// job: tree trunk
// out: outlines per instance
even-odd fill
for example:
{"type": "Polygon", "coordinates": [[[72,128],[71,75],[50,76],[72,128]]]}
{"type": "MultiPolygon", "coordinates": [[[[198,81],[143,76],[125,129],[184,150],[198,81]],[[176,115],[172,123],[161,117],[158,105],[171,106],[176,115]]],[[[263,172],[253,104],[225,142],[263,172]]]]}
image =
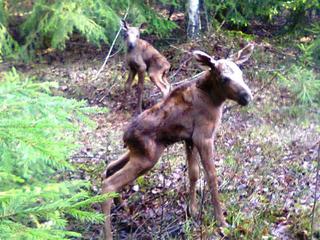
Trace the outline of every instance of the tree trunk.
{"type": "Polygon", "coordinates": [[[206,32],[209,31],[210,33],[211,29],[211,26],[209,21],[208,10],[206,6],[205,0],[200,0],[200,14],[201,24],[201,28],[202,32],[206,32]]]}
{"type": "Polygon", "coordinates": [[[188,15],[189,19],[188,23],[187,32],[188,38],[194,38],[198,35],[201,28],[200,16],[199,11],[199,0],[189,0],[188,11],[188,15]]]}

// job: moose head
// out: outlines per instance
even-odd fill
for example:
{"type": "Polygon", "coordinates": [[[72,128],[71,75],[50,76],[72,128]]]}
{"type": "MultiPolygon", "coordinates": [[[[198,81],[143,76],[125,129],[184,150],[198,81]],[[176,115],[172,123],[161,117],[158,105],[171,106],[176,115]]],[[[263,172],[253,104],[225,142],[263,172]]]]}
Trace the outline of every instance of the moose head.
{"type": "Polygon", "coordinates": [[[147,23],[143,23],[138,27],[133,27],[128,24],[125,20],[121,20],[121,22],[122,30],[126,33],[124,34],[125,40],[129,49],[133,49],[136,45],[137,41],[140,37],[140,32],[146,29],[147,25],[147,23]]]}
{"type": "Polygon", "coordinates": [[[239,103],[240,105],[245,106],[252,100],[252,96],[251,92],[249,88],[245,83],[243,79],[243,74],[241,70],[238,65],[240,65],[248,60],[253,52],[254,46],[253,44],[249,44],[235,54],[225,59],[216,60],[211,56],[204,52],[196,50],[193,54],[196,60],[200,63],[205,66],[210,67],[211,74],[214,87],[216,88],[215,93],[219,95],[223,99],[221,100],[229,99],[233,100],[239,103]]]}

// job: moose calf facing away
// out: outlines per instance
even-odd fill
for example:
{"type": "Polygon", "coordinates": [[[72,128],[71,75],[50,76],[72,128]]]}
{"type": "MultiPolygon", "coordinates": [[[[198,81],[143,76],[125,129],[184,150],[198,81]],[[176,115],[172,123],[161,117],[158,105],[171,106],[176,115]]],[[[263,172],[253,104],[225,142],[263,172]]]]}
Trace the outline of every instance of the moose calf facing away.
{"type": "Polygon", "coordinates": [[[139,38],[140,34],[140,29],[146,25],[144,23],[139,27],[130,27],[128,23],[122,20],[122,27],[125,32],[125,38],[127,46],[127,56],[126,58],[129,69],[129,75],[126,83],[125,90],[126,94],[128,94],[131,85],[137,73],[138,75],[138,99],[137,112],[141,113],[142,109],[143,87],[144,84],[145,72],[147,72],[151,80],[159,89],[162,92],[163,96],[167,96],[170,90],[170,85],[167,80],[166,75],[170,68],[170,64],[165,57],[158,52],[152,45],[145,41],[139,38]]]}
{"type": "MultiPolygon", "coordinates": [[[[227,98],[233,100],[243,106],[247,105],[252,98],[251,91],[243,81],[242,72],[236,64],[241,64],[249,58],[253,50],[253,45],[249,44],[235,55],[229,59],[214,60],[214,58],[201,51],[194,51],[193,55],[198,62],[210,68],[197,80],[180,86],[173,90],[170,95],[151,108],[145,111],[133,120],[125,132],[123,139],[129,150],[117,160],[110,163],[106,172],[106,177],[103,181],[102,188],[103,193],[118,191],[154,166],[167,146],[179,141],[184,141],[186,146],[187,163],[190,182],[190,206],[191,214],[196,213],[196,182],[199,177],[199,169],[197,164],[196,155],[198,151],[205,171],[211,194],[215,217],[218,225],[222,226],[226,224],[218,196],[218,184],[213,157],[213,137],[222,117],[223,104],[227,98]]],[[[101,206],[106,216],[105,229],[106,239],[112,239],[110,220],[110,211],[113,200],[108,200],[101,206]]]]}

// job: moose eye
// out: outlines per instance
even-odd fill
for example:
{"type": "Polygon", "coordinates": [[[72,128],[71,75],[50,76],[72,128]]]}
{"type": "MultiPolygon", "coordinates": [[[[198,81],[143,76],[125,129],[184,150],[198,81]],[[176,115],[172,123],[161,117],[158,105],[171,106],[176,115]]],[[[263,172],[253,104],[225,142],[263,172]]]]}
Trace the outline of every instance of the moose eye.
{"type": "Polygon", "coordinates": [[[222,84],[227,84],[230,80],[230,79],[226,77],[222,77],[222,78],[221,80],[222,84]]]}

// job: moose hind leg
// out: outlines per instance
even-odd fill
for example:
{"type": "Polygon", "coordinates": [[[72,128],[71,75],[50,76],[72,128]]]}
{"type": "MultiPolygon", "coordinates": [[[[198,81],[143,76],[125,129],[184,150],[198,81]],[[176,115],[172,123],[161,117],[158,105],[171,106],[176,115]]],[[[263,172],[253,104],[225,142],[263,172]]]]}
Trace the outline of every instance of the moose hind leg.
{"type": "Polygon", "coordinates": [[[166,96],[170,93],[171,87],[170,83],[168,82],[167,77],[168,70],[164,71],[164,72],[162,76],[162,82],[165,88],[165,92],[164,95],[166,96]]]}
{"type": "Polygon", "coordinates": [[[144,79],[145,75],[143,71],[140,71],[138,74],[139,79],[138,82],[138,87],[137,91],[138,99],[137,112],[140,113],[142,112],[142,107],[143,95],[144,79]]]}
{"type": "Polygon", "coordinates": [[[135,77],[137,72],[134,68],[130,68],[128,78],[125,84],[125,94],[127,95],[129,91],[133,81],[135,77]]]}
{"type": "Polygon", "coordinates": [[[106,177],[110,177],[112,175],[124,166],[129,160],[129,151],[128,151],[124,154],[118,159],[108,164],[106,171],[106,177]]]}
{"type": "MultiPolygon", "coordinates": [[[[112,192],[116,192],[126,185],[130,183],[143,173],[146,172],[154,166],[155,162],[150,160],[143,155],[130,154],[130,158],[123,168],[122,168],[109,177],[103,180],[102,187],[102,193],[104,194],[112,192]]],[[[102,204],[102,210],[106,217],[105,222],[104,229],[105,235],[105,239],[112,240],[112,236],[111,225],[110,215],[112,203],[112,198],[102,204]]]]}
{"type": "Polygon", "coordinates": [[[167,90],[165,85],[164,85],[162,80],[161,77],[158,72],[151,72],[149,76],[151,81],[154,83],[161,92],[164,97],[169,93],[168,90],[167,90]]]}
{"type": "Polygon", "coordinates": [[[188,168],[189,182],[190,186],[189,190],[190,200],[190,206],[189,204],[190,214],[194,217],[195,217],[197,212],[196,190],[196,185],[197,181],[199,178],[199,165],[198,167],[196,156],[197,158],[197,151],[195,147],[192,143],[186,143],[186,151],[188,168]]]}

